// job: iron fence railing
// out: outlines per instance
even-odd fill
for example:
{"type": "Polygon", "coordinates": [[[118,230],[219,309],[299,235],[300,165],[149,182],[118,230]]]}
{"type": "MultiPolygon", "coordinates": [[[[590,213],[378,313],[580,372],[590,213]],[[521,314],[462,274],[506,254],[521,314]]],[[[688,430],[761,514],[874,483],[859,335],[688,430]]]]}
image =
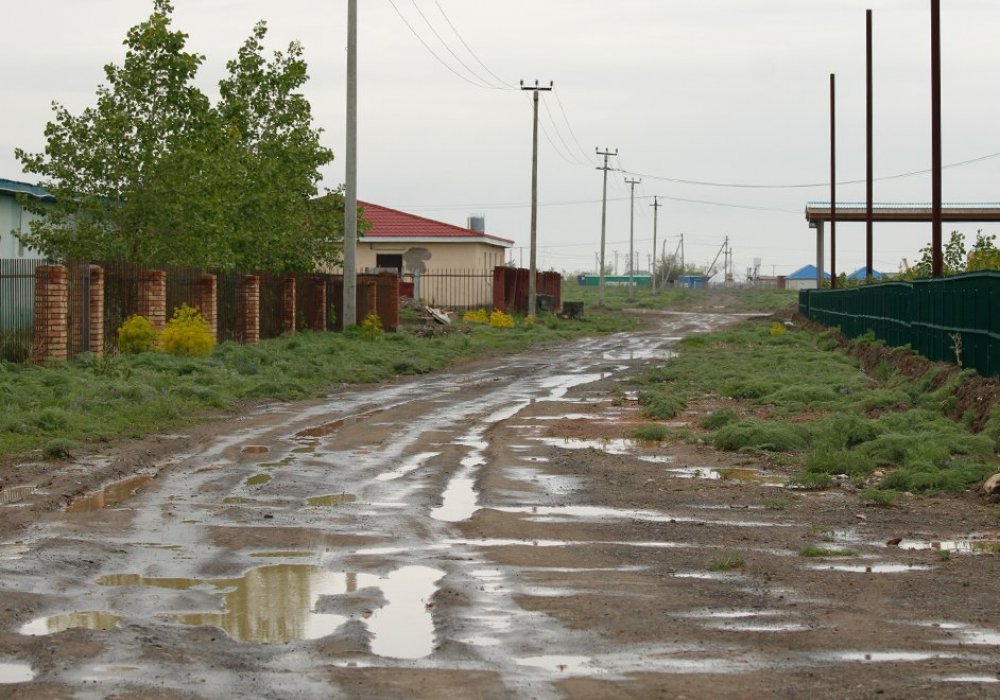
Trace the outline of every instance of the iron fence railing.
{"type": "Polygon", "coordinates": [[[405,273],[401,280],[408,285],[412,285],[414,298],[431,306],[471,309],[480,308],[491,309],[493,304],[493,270],[461,269],[443,269],[417,273],[405,273]]]}
{"type": "Polygon", "coordinates": [[[957,362],[989,377],[1000,376],[1000,272],[986,271],[911,282],[890,282],[840,290],[802,290],[799,297],[799,310],[809,318],[829,326],[837,326],[847,337],[855,337],[871,332],[878,338],[897,346],[907,345],[931,360],[957,362]]]}
{"type": "Polygon", "coordinates": [[[34,321],[35,269],[47,263],[43,260],[33,259],[0,259],[0,360],[12,362],[24,362],[30,358],[32,349],[34,321]]]}

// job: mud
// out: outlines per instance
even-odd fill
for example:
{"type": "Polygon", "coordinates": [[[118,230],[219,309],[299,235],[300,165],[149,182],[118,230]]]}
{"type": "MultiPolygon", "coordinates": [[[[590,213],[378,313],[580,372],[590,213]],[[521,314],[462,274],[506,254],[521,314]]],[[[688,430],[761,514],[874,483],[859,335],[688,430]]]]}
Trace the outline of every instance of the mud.
{"type": "MultiPolygon", "coordinates": [[[[626,380],[669,355],[677,338],[733,322],[726,314],[646,314],[656,328],[627,336],[586,340],[412,380],[340,391],[319,402],[271,405],[176,436],[160,436],[62,466],[17,464],[9,474],[23,490],[0,505],[0,581],[5,611],[0,630],[0,697],[520,698],[995,697],[1000,648],[996,511],[973,494],[933,498],[902,497],[893,507],[866,507],[847,489],[807,493],[783,488],[789,474],[775,461],[716,452],[704,444],[640,443],[628,438],[641,419],[626,380]],[[851,549],[851,556],[805,557],[806,548],[851,549]],[[102,505],[67,513],[64,506],[84,502],[102,505]]],[[[672,420],[697,431],[698,413],[672,420]]]]}

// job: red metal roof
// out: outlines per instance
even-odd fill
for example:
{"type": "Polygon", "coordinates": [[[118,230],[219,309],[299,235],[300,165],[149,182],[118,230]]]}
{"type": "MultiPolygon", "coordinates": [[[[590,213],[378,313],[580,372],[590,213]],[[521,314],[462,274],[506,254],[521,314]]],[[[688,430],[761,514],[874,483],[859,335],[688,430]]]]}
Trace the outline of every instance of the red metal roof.
{"type": "Polygon", "coordinates": [[[371,203],[359,201],[359,205],[363,208],[363,218],[371,223],[371,227],[364,235],[364,239],[387,238],[402,240],[409,239],[440,239],[444,241],[462,239],[477,239],[487,244],[508,247],[512,246],[514,241],[478,232],[458,226],[441,222],[371,203]]]}

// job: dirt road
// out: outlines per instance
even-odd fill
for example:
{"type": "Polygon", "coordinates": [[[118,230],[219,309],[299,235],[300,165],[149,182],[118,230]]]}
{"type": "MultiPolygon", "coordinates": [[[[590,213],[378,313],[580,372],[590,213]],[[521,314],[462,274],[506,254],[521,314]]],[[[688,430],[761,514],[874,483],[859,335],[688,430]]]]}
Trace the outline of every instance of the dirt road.
{"type": "Polygon", "coordinates": [[[971,496],[906,500],[891,508],[863,507],[848,489],[805,494],[782,487],[787,474],[752,457],[719,454],[704,446],[639,444],[625,438],[641,419],[624,380],[651,362],[662,361],[680,336],[730,323],[729,316],[667,314],[656,331],[591,340],[424,378],[332,394],[327,401],[278,406],[200,431],[151,440],[146,463],[132,478],[75,500],[66,510],[47,508],[73,480],[86,485],[111,464],[98,458],[67,467],[42,490],[7,491],[0,509],[0,587],[5,615],[0,630],[0,697],[520,698],[997,697],[1000,662],[997,585],[1000,561],[983,539],[996,525],[987,506],[971,496]],[[848,556],[803,557],[806,548],[850,551],[848,556]]]}

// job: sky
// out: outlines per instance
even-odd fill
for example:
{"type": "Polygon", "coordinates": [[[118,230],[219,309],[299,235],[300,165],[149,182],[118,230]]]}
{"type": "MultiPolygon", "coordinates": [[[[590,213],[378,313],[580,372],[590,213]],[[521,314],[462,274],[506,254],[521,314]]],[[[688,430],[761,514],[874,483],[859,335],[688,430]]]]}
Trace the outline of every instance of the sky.
{"type": "MultiPolygon", "coordinates": [[[[930,169],[930,0],[359,0],[359,198],[462,226],[471,214],[484,214],[488,233],[515,241],[510,256],[527,267],[529,255],[533,107],[518,81],[554,83],[555,90],[540,97],[538,267],[571,273],[596,270],[601,234],[602,175],[595,149],[617,150],[608,179],[606,260],[625,272],[631,241],[642,270],[653,255],[653,197],[658,195],[657,249],[671,253],[684,233],[686,261],[708,266],[728,236],[738,278],[759,261],[760,274],[786,274],[815,261],[815,238],[803,215],[807,201],[829,201],[829,185],[773,188],[829,182],[829,74],[837,74],[838,181],[865,178],[865,9],[874,10],[875,170],[876,178],[930,169]],[[632,209],[626,178],[639,179],[632,209]],[[742,185],[733,187],[686,184],[676,180],[742,185]]],[[[3,0],[6,59],[0,66],[0,178],[34,182],[14,157],[14,147],[41,152],[53,100],[78,113],[93,104],[106,62],[121,63],[126,30],[150,15],[153,0],[3,0]]],[[[303,43],[311,77],[304,90],[335,161],[323,169],[324,187],[336,188],[344,180],[347,0],[174,0],[174,27],[189,34],[188,49],[206,55],[197,83],[213,97],[226,64],[260,18],[269,22],[268,50],[282,50],[293,40],[303,43]]],[[[1000,202],[1000,143],[996,78],[1000,71],[1000,1],[948,0],[942,10],[944,164],[998,155],[944,172],[945,202],[1000,202]]],[[[930,240],[930,224],[875,225],[875,268],[894,273],[930,240]]],[[[930,174],[875,182],[875,201],[930,202],[930,174]]],[[[864,223],[838,225],[838,273],[864,265],[864,223]]],[[[864,201],[864,184],[839,186],[838,201],[864,201]]],[[[963,228],[967,238],[1000,231],[995,224],[963,228]]]]}

